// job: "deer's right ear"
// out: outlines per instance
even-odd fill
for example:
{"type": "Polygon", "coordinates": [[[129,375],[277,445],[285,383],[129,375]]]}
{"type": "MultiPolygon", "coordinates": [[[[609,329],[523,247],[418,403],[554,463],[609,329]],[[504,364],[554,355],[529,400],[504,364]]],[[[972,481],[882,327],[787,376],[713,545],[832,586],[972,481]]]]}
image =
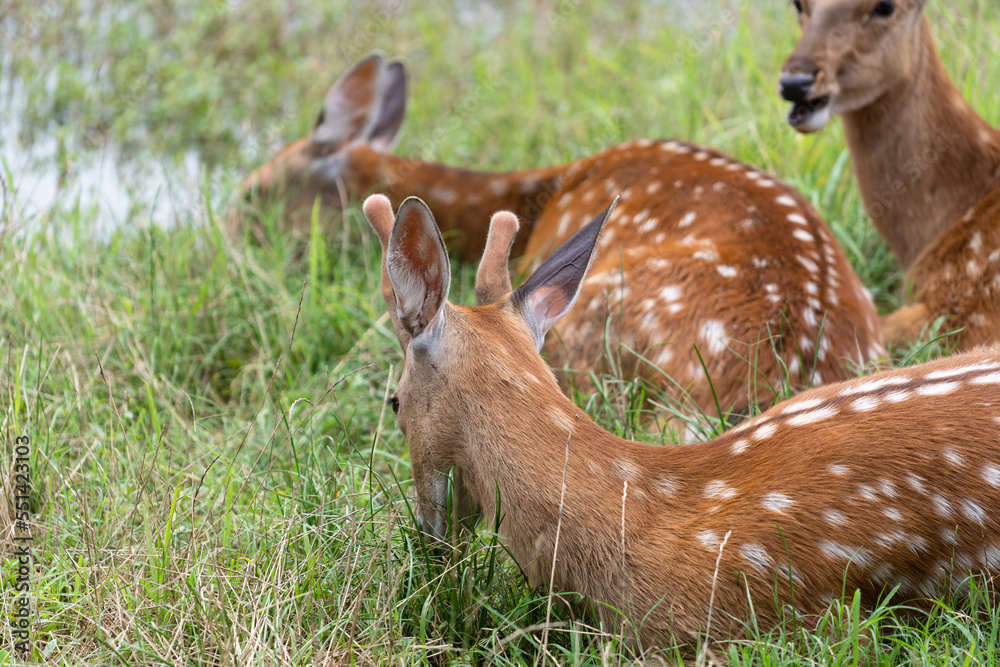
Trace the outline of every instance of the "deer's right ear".
{"type": "Polygon", "coordinates": [[[384,151],[390,149],[395,142],[405,114],[406,82],[405,69],[401,62],[393,61],[386,64],[381,53],[373,53],[353,65],[329,90],[311,137],[313,143],[323,146],[327,153],[336,152],[355,141],[369,141],[376,150],[384,151]]]}
{"type": "Polygon", "coordinates": [[[512,302],[519,308],[534,336],[537,349],[541,349],[546,332],[564,315],[571,309],[581,289],[585,275],[593,260],[601,232],[615,209],[618,198],[612,204],[553,252],[512,295],[512,302]]]}
{"type": "Polygon", "coordinates": [[[385,270],[395,298],[397,315],[400,327],[411,337],[414,345],[433,346],[443,334],[444,310],[450,284],[450,265],[443,239],[431,212],[422,200],[410,196],[399,208],[385,254],[385,270]]]}
{"type": "Polygon", "coordinates": [[[379,109],[375,122],[366,134],[366,138],[373,148],[381,152],[389,152],[397,142],[399,134],[405,115],[407,91],[407,86],[405,68],[402,62],[394,60],[388,63],[384,69],[379,95],[379,109]]]}

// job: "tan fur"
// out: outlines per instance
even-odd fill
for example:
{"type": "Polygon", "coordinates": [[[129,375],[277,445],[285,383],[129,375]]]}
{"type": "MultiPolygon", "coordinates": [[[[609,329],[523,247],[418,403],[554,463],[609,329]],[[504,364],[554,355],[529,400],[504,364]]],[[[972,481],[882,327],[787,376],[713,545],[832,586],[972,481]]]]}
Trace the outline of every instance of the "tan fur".
{"type": "Polygon", "coordinates": [[[751,601],[759,628],[777,623],[785,607],[793,605],[806,625],[845,589],[849,601],[857,588],[866,606],[898,584],[897,601],[927,598],[961,586],[970,570],[1000,574],[1000,529],[996,509],[1000,496],[1000,350],[985,350],[808,391],[710,442],[684,447],[653,446],[620,439],[605,432],[565,396],[535,345],[518,305],[509,295],[481,308],[443,304],[441,334],[431,348],[403,339],[406,363],[397,391],[399,424],[409,443],[422,528],[433,536],[444,537],[442,480],[453,465],[460,470],[468,503],[488,517],[499,515],[504,543],[534,585],[548,587],[557,530],[559,538],[553,583],[556,591],[579,591],[592,599],[610,628],[622,621],[611,609],[621,610],[630,623],[625,627],[647,645],[694,640],[705,630],[714,585],[713,637],[742,637],[751,601]],[[721,541],[730,530],[717,579],[712,578],[721,541]],[[567,441],[566,493],[560,506],[567,441]]]}
{"type": "MultiPolygon", "coordinates": [[[[575,308],[548,339],[545,350],[563,385],[589,389],[588,373],[617,369],[626,379],[640,374],[690,410],[716,414],[716,399],[723,410],[745,411],[752,404],[769,405],[787,377],[795,389],[846,378],[885,354],[877,315],[871,300],[825,222],[795,189],[723,154],[684,142],[643,140],[625,144],[563,166],[500,174],[468,171],[396,157],[360,141],[342,150],[343,186],[350,201],[378,188],[395,203],[412,194],[428,202],[447,241],[463,261],[475,261],[483,251],[490,214],[503,208],[517,215],[522,225],[513,242],[512,256],[528,256],[523,268],[577,231],[599,203],[620,194],[621,202],[607,228],[596,264],[575,308]]],[[[247,180],[263,193],[280,192],[281,182],[302,182],[316,148],[305,138],[282,150],[247,180]]],[[[309,186],[303,200],[290,200],[287,207],[310,206],[316,191],[309,186]]]]}
{"type": "Polygon", "coordinates": [[[979,117],[958,92],[940,61],[923,8],[925,0],[898,0],[896,14],[879,22],[867,13],[874,4],[868,0],[803,0],[802,37],[784,67],[784,74],[819,72],[810,99],[831,95],[830,111],[842,114],[848,147],[867,212],[917,288],[915,297],[926,305],[927,319],[910,331],[917,331],[942,315],[950,317],[949,328],[967,326],[958,343],[961,350],[998,339],[995,325],[988,334],[983,324],[971,324],[968,315],[976,312],[991,323],[1000,320],[1000,300],[996,300],[991,283],[1000,264],[986,260],[1000,243],[989,244],[996,236],[1000,210],[995,203],[1000,185],[1000,133],[979,117]],[[958,266],[963,258],[947,254],[953,249],[967,246],[975,234],[984,236],[983,272],[969,276],[958,266]],[[934,293],[918,287],[934,285],[934,293]]]}

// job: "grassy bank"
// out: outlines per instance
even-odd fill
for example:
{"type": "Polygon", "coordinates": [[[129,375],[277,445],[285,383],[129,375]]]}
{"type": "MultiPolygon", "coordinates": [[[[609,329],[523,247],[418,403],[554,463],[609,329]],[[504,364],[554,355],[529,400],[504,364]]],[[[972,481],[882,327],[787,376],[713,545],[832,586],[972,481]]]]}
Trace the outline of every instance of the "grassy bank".
{"type": "MultiPolygon", "coordinates": [[[[572,4],[462,3],[360,10],[349,2],[257,2],[10,2],[0,10],[0,36],[9,44],[0,90],[21,90],[0,112],[17,115],[21,143],[56,142],[48,165],[14,163],[4,145],[4,183],[13,186],[27,169],[55,169],[62,195],[36,213],[8,186],[0,235],[0,389],[8,454],[17,434],[30,435],[33,488],[32,660],[49,664],[127,665],[500,664],[536,664],[549,657],[570,664],[620,664],[635,657],[636,648],[554,604],[555,627],[542,645],[547,597],[531,590],[489,533],[479,533],[463,557],[442,563],[428,557],[410,519],[408,451],[383,401],[398,378],[402,359],[378,293],[378,244],[356,209],[336,228],[316,229],[304,246],[277,236],[268,248],[226,240],[218,228],[234,183],[276,145],[307,132],[328,86],[350,62],[373,48],[404,57],[411,73],[410,106],[398,152],[478,168],[503,169],[567,161],[632,138],[677,136],[708,144],[772,171],[800,188],[824,214],[883,310],[898,303],[899,270],[863,215],[838,126],[817,137],[798,137],[784,124],[785,107],[775,93],[777,73],[798,32],[784,4],[572,4]],[[101,212],[79,206],[72,187],[90,160],[113,145],[131,179],[175,169],[178,156],[197,150],[204,170],[190,188],[197,205],[179,209],[167,227],[151,224],[155,200],[131,200],[131,215],[108,234],[94,234],[101,212]]],[[[763,635],[712,649],[733,664],[992,664],[1000,642],[1000,615],[977,598],[942,602],[929,617],[890,606],[861,615],[849,599],[833,607],[822,631],[763,635]]],[[[944,59],[961,89],[987,119],[1000,125],[1000,100],[985,83],[1000,80],[1000,11],[986,0],[929,7],[944,59]]],[[[628,396],[577,397],[609,429],[654,442],[630,415],[628,396]]],[[[4,468],[0,536],[13,548],[12,463],[4,468]]],[[[3,559],[2,610],[12,610],[18,560],[3,559]]],[[[455,266],[453,298],[469,303],[475,267],[455,266]]],[[[900,352],[920,360],[937,352],[931,348],[900,352]]],[[[675,664],[682,652],[665,650],[656,657],[675,664]]]]}

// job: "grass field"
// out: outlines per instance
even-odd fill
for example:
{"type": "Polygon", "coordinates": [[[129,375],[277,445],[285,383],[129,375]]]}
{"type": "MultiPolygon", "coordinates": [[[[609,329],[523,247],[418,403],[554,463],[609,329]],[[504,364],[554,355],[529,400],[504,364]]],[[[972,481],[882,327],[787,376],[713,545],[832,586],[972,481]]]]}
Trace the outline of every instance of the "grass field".
{"type": "MultiPolygon", "coordinates": [[[[403,362],[378,292],[378,243],[355,208],[340,226],[316,230],[304,245],[277,236],[267,248],[224,239],[218,226],[238,180],[279,144],[307,133],[327,88],[347,65],[374,48],[404,58],[411,74],[408,116],[397,152],[474,168],[507,169],[563,162],[633,138],[676,136],[710,145],[770,171],[798,187],[826,217],[883,311],[899,303],[900,271],[864,217],[837,122],[817,137],[799,137],[783,122],[787,109],[775,92],[778,71],[797,34],[792,11],[783,2],[453,2],[359,6],[347,1],[254,2],[14,0],[0,4],[0,123],[18,122],[1,147],[4,188],[0,240],[0,385],[7,456],[19,434],[31,437],[33,552],[31,662],[62,665],[216,665],[519,664],[621,664],[637,657],[637,648],[554,605],[553,631],[542,644],[547,597],[530,589],[488,532],[478,533],[463,558],[442,562],[426,557],[406,504],[410,473],[406,446],[384,404],[403,362]],[[128,188],[127,217],[111,221],[73,193],[88,164],[112,149],[128,188]],[[57,197],[41,206],[16,187],[39,169],[58,175],[57,197]],[[141,183],[163,177],[180,195],[165,225],[152,220],[172,191],[143,197],[141,183]],[[26,164],[13,158],[15,143],[52,145],[51,159],[26,164]],[[193,153],[199,167],[194,177],[179,166],[193,153]]],[[[890,606],[862,614],[850,598],[834,606],[818,633],[759,634],[711,649],[734,665],[985,665],[999,662],[1000,613],[975,596],[959,603],[944,598],[929,616],[890,606]]],[[[945,63],[963,92],[988,120],[1000,125],[1000,11],[993,0],[961,0],[928,7],[945,63]]],[[[577,397],[608,429],[656,442],[629,413],[628,396],[577,397]]],[[[14,549],[13,461],[6,459],[0,520],[6,554],[14,549]]],[[[3,558],[0,609],[13,610],[18,560],[3,558]]],[[[452,299],[471,302],[474,267],[456,265],[452,299]]],[[[644,656],[655,664],[676,664],[688,655],[678,648],[644,656]]],[[[939,353],[934,345],[898,351],[900,364],[939,353]]],[[[0,662],[14,660],[5,640],[0,662]]]]}

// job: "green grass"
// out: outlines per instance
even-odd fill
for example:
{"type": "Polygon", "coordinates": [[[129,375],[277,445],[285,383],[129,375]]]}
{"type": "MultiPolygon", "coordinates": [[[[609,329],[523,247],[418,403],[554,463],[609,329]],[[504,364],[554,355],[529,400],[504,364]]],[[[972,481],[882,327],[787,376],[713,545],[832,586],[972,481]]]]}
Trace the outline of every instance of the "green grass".
{"type": "MultiPolygon", "coordinates": [[[[24,198],[7,191],[0,235],[0,392],[8,452],[17,433],[31,436],[34,479],[33,660],[47,664],[140,665],[478,664],[488,659],[504,664],[621,664],[635,657],[635,647],[555,603],[548,642],[542,641],[548,598],[530,589],[489,532],[480,531],[458,559],[432,559],[412,525],[406,497],[411,473],[405,444],[383,402],[403,363],[379,296],[378,243],[354,209],[344,227],[315,231],[304,248],[277,235],[266,249],[223,239],[217,222],[235,182],[276,145],[308,131],[326,89],[352,60],[373,48],[404,57],[412,75],[408,116],[398,152],[470,167],[504,169],[568,161],[631,138],[677,136],[709,144],[778,174],[804,192],[826,217],[883,311],[898,304],[899,269],[864,217],[837,123],[816,138],[796,135],[784,123],[785,106],[775,95],[777,73],[798,32],[785,5],[695,3],[688,12],[670,4],[550,3],[535,11],[515,2],[439,4],[381,14],[344,1],[300,3],[292,14],[279,2],[15,2],[0,7],[0,38],[8,46],[0,87],[23,86],[24,107],[0,106],[5,118],[16,112],[24,145],[52,137],[59,147],[51,165],[69,184],[104,146],[119,146],[123,170],[139,180],[196,149],[205,168],[202,181],[188,186],[199,203],[163,228],[150,223],[155,202],[136,198],[126,223],[99,235],[100,216],[67,196],[36,214],[23,214],[24,198]]],[[[942,600],[930,616],[887,605],[862,615],[849,598],[832,607],[819,633],[777,631],[710,648],[734,664],[990,664],[996,661],[1000,623],[997,611],[974,594],[970,600],[942,600]]],[[[987,119],[1000,125],[1000,100],[985,83],[1000,80],[1000,12],[987,0],[929,6],[943,57],[961,89],[987,119]]],[[[654,442],[672,439],[640,416],[648,390],[627,378],[597,378],[600,392],[575,399],[612,431],[654,442]]],[[[469,303],[475,267],[455,266],[454,299],[469,303]]],[[[9,545],[13,470],[4,475],[0,526],[9,545]]],[[[0,609],[11,610],[16,560],[3,561],[0,609]]],[[[942,353],[939,344],[898,351],[899,363],[916,362],[942,353]]],[[[19,176],[4,146],[4,183],[19,176]]],[[[667,648],[658,657],[673,665],[685,654],[667,648]]]]}

